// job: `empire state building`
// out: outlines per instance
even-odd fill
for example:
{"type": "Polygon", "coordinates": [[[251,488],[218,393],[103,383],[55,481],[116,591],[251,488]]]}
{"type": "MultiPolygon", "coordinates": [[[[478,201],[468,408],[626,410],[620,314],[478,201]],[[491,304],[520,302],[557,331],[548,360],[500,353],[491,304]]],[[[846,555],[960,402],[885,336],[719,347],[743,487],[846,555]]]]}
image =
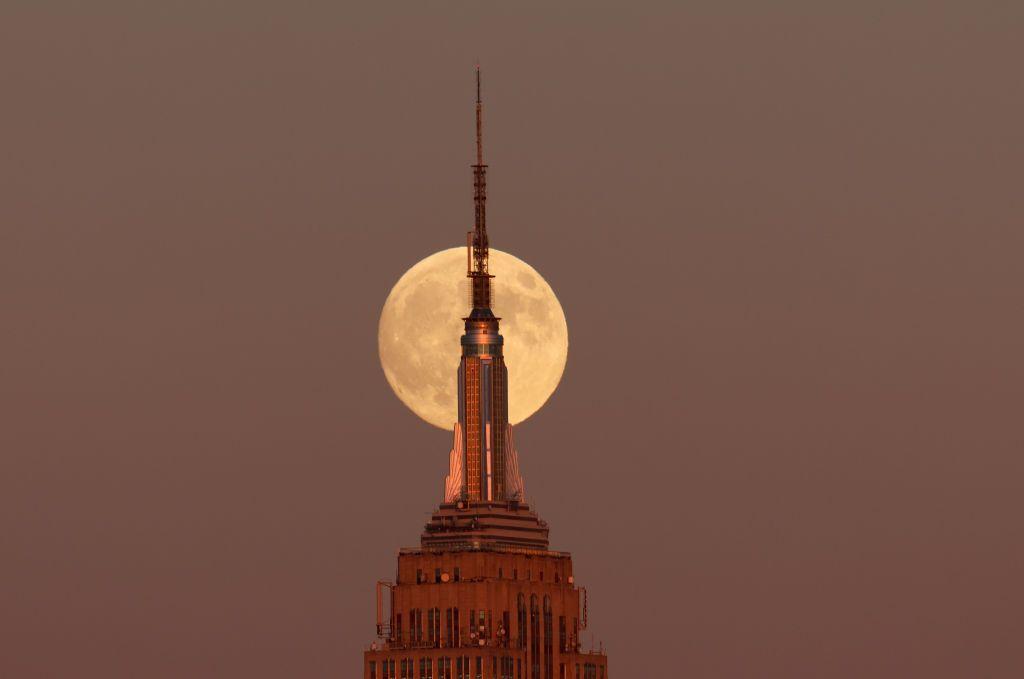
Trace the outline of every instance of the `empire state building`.
{"type": "Polygon", "coordinates": [[[589,623],[586,590],[575,582],[570,553],[550,550],[548,525],[527,505],[508,413],[508,377],[498,319],[491,310],[493,275],[488,272],[488,236],[486,226],[486,166],[483,161],[480,77],[478,68],[476,84],[476,161],[473,166],[475,215],[473,231],[467,233],[467,274],[471,290],[458,374],[458,415],[442,501],[424,528],[418,548],[400,549],[395,580],[377,582],[377,639],[364,654],[364,679],[609,679],[604,650],[585,649],[580,635],[589,623]]]}

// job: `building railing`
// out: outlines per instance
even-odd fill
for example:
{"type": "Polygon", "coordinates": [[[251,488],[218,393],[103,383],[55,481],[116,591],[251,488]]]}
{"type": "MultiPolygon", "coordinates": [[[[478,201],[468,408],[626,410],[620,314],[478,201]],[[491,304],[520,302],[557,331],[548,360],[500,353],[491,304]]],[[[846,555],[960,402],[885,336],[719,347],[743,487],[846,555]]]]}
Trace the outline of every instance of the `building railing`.
{"type": "MultiPolygon", "coordinates": [[[[502,637],[498,638],[474,637],[464,634],[457,639],[457,643],[451,643],[451,639],[431,640],[413,640],[392,638],[384,640],[381,644],[374,643],[374,650],[399,650],[403,651],[437,649],[441,650],[483,648],[498,648],[518,650],[527,648],[526,640],[522,639],[502,637]]],[[[603,650],[583,650],[582,643],[570,643],[560,646],[560,654],[567,654],[605,656],[603,650]]]]}
{"type": "Polygon", "coordinates": [[[451,543],[429,548],[403,548],[399,549],[399,555],[418,555],[442,552],[490,552],[524,554],[535,556],[545,556],[565,558],[571,557],[571,553],[564,551],[547,550],[519,545],[509,545],[482,543],[475,545],[467,545],[463,543],[451,543]]]}

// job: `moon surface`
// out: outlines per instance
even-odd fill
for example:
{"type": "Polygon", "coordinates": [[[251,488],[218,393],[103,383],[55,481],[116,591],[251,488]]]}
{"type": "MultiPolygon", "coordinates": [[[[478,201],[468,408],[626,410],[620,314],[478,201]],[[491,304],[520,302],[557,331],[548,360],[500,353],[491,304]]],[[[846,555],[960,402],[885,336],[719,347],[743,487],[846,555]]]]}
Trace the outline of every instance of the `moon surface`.
{"type": "MultiPolygon", "coordinates": [[[[463,318],[470,312],[465,248],[452,248],[435,253],[415,264],[398,280],[385,301],[379,323],[379,354],[386,379],[400,400],[422,419],[442,429],[452,429],[457,419],[457,372],[461,356],[460,338],[464,331],[463,318]]],[[[504,339],[504,355],[509,374],[509,419],[514,425],[528,418],[546,402],[559,383],[567,361],[568,333],[564,312],[551,287],[535,269],[515,256],[490,248],[490,271],[493,275],[493,311],[500,319],[500,331],[504,339]]]]}

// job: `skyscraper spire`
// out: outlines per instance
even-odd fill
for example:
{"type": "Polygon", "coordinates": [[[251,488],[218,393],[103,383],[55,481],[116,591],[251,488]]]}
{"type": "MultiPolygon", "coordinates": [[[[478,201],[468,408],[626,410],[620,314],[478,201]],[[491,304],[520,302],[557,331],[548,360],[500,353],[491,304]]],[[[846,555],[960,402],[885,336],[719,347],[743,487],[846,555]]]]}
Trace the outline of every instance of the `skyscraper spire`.
{"type": "Polygon", "coordinates": [[[482,106],[479,70],[477,66],[475,189],[475,226],[467,235],[467,274],[472,284],[472,308],[466,316],[458,375],[458,414],[442,501],[424,528],[419,547],[400,550],[394,582],[377,581],[377,640],[365,651],[362,679],[432,678],[443,679],[549,679],[560,678],[608,679],[605,653],[583,650],[581,633],[588,627],[587,591],[576,584],[570,554],[549,550],[549,526],[527,505],[508,413],[508,371],[504,361],[500,321],[491,310],[485,206],[486,194],[482,142],[482,106]]]}
{"type": "Polygon", "coordinates": [[[472,284],[472,308],[478,311],[477,315],[485,315],[485,310],[489,311],[491,304],[490,275],[488,271],[489,244],[486,228],[486,166],[483,161],[483,126],[480,71],[479,63],[476,68],[476,162],[473,166],[474,176],[474,198],[475,210],[474,231],[469,234],[468,243],[468,262],[469,270],[467,274],[472,284]]]}
{"type": "MultiPolygon", "coordinates": [[[[474,174],[475,229],[467,234],[467,274],[472,285],[472,307],[465,319],[465,332],[461,339],[462,356],[458,373],[458,417],[445,485],[445,505],[461,504],[464,511],[475,503],[481,504],[522,502],[524,493],[508,416],[508,374],[503,355],[503,339],[499,332],[499,320],[491,310],[491,275],[488,270],[488,239],[485,220],[486,166],[483,162],[482,137],[482,100],[480,94],[480,73],[477,65],[476,129],[477,153],[474,174]]],[[[537,541],[529,544],[540,544],[547,539],[545,535],[526,539],[537,541]]]]}

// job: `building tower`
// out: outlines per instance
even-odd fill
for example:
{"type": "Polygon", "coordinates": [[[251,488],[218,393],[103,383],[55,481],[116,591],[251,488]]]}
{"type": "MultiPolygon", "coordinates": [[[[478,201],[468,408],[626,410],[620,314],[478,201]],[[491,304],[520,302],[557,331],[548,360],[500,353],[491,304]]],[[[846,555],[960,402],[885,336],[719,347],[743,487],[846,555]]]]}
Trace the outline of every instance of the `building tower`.
{"type": "Polygon", "coordinates": [[[584,650],[581,634],[587,627],[588,612],[586,590],[575,583],[570,553],[549,550],[548,527],[526,503],[508,413],[508,382],[498,318],[492,313],[486,218],[486,166],[483,162],[480,72],[476,71],[476,162],[473,166],[475,215],[474,229],[467,234],[467,274],[470,284],[470,309],[461,341],[462,355],[458,372],[458,415],[442,501],[422,532],[420,548],[400,549],[395,582],[377,582],[377,640],[364,655],[364,679],[608,679],[607,660],[603,650],[584,650]]]}

